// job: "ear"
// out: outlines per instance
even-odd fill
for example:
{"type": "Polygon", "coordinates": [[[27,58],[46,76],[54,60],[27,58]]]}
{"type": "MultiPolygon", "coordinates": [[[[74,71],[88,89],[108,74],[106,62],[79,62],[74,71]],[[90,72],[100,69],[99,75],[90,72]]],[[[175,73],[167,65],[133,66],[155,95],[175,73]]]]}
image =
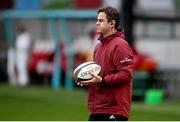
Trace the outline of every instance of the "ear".
{"type": "Polygon", "coordinates": [[[113,20],[110,22],[110,26],[113,27],[114,26],[115,28],[115,20],[113,20]]]}

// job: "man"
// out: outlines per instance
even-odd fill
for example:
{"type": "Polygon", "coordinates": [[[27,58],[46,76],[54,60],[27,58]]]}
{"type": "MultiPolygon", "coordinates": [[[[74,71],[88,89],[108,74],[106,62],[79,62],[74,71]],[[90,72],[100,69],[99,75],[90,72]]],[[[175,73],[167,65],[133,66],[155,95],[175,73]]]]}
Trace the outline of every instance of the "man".
{"type": "Polygon", "coordinates": [[[132,88],[132,83],[133,61],[133,54],[131,48],[125,40],[124,31],[123,29],[119,30],[118,28],[119,24],[119,15],[118,11],[114,8],[110,7],[99,8],[98,13],[96,25],[97,27],[97,31],[101,36],[99,37],[100,43],[96,47],[94,51],[93,60],[101,66],[101,71],[100,75],[98,75],[91,73],[93,77],[91,80],[77,82],[77,84],[82,86],[87,85],[89,86],[88,93],[88,107],[90,112],[89,121],[127,121],[129,116],[131,104],[132,88]]]}
{"type": "Polygon", "coordinates": [[[17,70],[18,74],[17,81],[18,85],[24,87],[22,86],[26,86],[29,82],[28,73],[27,67],[28,63],[29,52],[31,41],[30,35],[23,26],[19,26],[17,29],[16,47],[17,61],[16,61],[17,63],[17,70]]]}

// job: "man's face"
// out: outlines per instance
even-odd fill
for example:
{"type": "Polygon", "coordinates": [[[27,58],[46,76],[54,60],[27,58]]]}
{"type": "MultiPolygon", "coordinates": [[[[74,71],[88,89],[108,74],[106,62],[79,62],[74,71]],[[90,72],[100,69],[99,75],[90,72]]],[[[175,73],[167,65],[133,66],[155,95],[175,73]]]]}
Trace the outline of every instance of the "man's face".
{"type": "Polygon", "coordinates": [[[105,36],[109,33],[110,29],[110,22],[108,22],[106,17],[106,13],[102,12],[100,12],[97,17],[96,27],[97,31],[97,33],[99,33],[103,35],[104,36],[105,36]]]}

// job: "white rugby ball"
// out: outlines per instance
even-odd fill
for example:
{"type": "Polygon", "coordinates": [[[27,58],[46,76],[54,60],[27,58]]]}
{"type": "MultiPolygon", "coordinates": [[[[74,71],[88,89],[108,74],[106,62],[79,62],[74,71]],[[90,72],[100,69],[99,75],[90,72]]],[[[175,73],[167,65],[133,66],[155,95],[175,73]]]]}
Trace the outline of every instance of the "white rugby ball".
{"type": "Polygon", "coordinates": [[[77,81],[82,80],[88,80],[92,78],[92,75],[89,73],[92,72],[96,74],[99,74],[101,70],[100,64],[99,66],[97,63],[93,62],[86,62],[81,64],[74,70],[74,71],[73,75],[75,80],[77,81]]]}

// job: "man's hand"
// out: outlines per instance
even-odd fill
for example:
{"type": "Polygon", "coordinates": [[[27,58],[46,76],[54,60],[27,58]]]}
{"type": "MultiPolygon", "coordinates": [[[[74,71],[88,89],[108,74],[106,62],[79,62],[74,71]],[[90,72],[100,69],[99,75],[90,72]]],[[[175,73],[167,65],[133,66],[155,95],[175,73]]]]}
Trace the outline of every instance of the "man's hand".
{"type": "Polygon", "coordinates": [[[91,73],[91,74],[93,78],[90,80],[83,81],[79,81],[75,82],[77,83],[77,85],[83,86],[84,85],[88,85],[97,83],[101,83],[102,81],[102,77],[99,77],[101,76],[94,74],[96,73],[91,73]]]}

